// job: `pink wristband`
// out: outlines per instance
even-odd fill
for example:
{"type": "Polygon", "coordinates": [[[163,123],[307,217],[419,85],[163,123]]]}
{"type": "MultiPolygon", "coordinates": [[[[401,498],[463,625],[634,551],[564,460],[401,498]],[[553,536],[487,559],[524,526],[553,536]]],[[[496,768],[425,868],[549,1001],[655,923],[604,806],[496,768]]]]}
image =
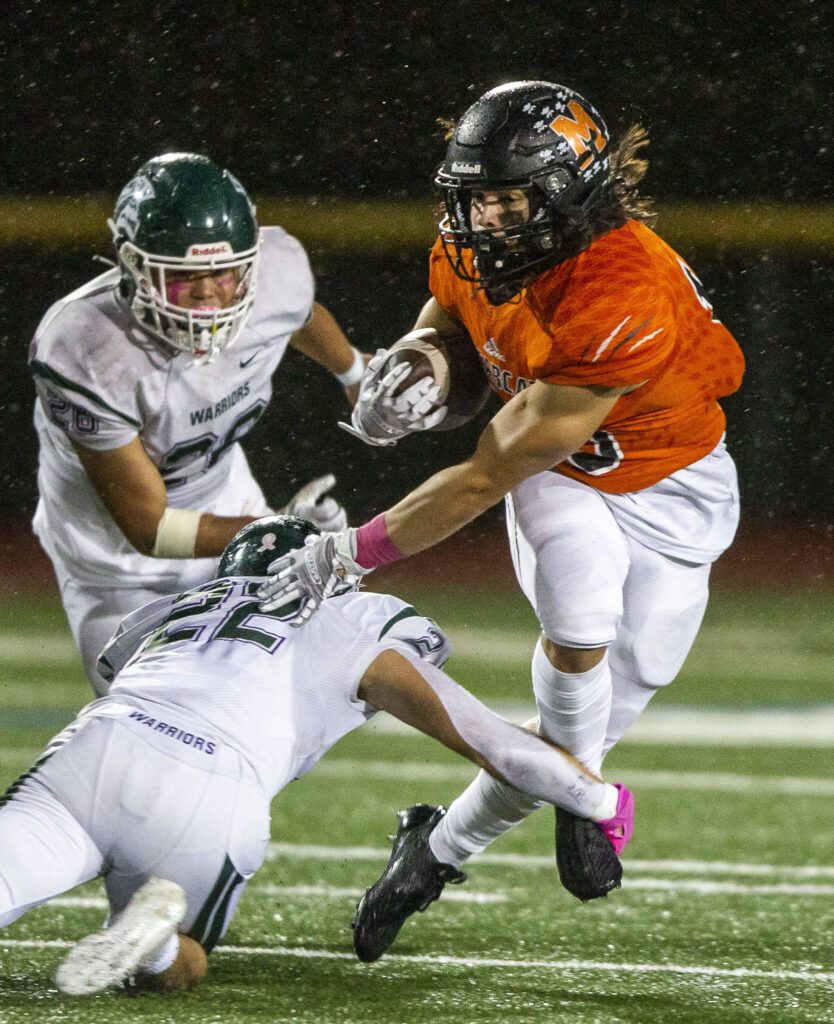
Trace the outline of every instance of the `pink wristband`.
{"type": "Polygon", "coordinates": [[[404,555],[395,545],[389,537],[383,512],[358,529],[356,535],[356,562],[364,568],[370,569],[402,559],[404,555]]]}

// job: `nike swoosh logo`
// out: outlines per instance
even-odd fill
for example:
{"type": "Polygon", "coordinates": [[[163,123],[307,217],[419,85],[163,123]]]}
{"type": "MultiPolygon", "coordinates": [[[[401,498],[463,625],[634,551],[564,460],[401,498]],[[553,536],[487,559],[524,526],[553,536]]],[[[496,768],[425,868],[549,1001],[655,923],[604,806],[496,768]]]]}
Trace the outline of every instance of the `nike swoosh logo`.
{"type": "Polygon", "coordinates": [[[256,352],[245,360],[240,360],[239,363],[240,368],[244,368],[250,364],[259,353],[256,352]]]}

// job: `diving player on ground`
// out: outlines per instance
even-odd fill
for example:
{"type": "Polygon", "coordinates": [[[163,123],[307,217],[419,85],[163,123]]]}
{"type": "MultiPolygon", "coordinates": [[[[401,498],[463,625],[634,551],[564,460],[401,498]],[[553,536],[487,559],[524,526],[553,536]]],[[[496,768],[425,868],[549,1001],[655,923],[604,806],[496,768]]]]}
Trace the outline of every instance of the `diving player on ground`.
{"type": "MultiPolygon", "coordinates": [[[[248,524],[230,543],[219,562],[219,578],[184,594],[159,599],[127,616],[99,661],[101,676],[111,684],[108,695],[92,703],[48,747],[37,763],[0,798],[0,926],[83,882],[103,875],[111,912],[110,926],[78,942],[58,968],[57,985],[68,994],[91,994],[135,975],[138,984],[159,990],[185,990],[203,979],[210,951],[224,935],[246,883],[262,863],[268,845],[270,800],[289,782],[306,774],[338,739],[384,709],[532,796],[598,820],[604,833],[616,834],[623,824],[614,814],[622,787],[607,785],[558,748],[496,716],[440,670],[451,649],[440,627],[397,598],[385,595],[346,593],[332,600],[307,630],[290,629],[286,614],[260,612],[257,592],[270,562],[318,530],[296,517],[278,515],[248,524]]],[[[451,867],[427,885],[407,882],[415,849],[411,843],[393,853],[410,899],[424,905],[438,896],[445,882],[462,882],[466,876],[451,867]]],[[[437,819],[439,812],[422,804],[415,812],[437,819]]],[[[394,921],[391,942],[405,919],[394,921]]]]}

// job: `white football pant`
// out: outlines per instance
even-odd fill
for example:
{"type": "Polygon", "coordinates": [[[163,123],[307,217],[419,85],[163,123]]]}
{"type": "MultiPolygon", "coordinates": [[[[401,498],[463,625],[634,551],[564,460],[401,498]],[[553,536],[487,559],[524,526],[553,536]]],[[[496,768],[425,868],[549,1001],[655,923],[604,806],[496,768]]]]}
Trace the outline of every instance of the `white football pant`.
{"type": "Polygon", "coordinates": [[[263,862],[269,838],[269,801],[254,787],[251,770],[236,751],[220,743],[214,757],[182,744],[151,742],[115,718],[82,715],[50,744],[41,760],[9,789],[0,808],[0,927],[11,923],[27,911],[103,873],[111,914],[118,914],[151,875],[177,882],[186,894],[188,908],[180,928],[210,950],[226,930],[246,882],[263,862]]]}

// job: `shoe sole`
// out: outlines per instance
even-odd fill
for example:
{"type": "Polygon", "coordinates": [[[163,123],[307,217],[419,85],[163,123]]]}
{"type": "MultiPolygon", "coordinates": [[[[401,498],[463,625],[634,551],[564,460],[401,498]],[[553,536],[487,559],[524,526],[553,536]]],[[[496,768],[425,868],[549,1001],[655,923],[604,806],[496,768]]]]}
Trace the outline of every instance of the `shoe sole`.
{"type": "Polygon", "coordinates": [[[77,943],[58,967],[55,979],[59,990],[68,995],[83,995],[94,994],[123,981],[133,974],[144,958],[167,939],[185,915],[186,901],[183,889],[175,883],[162,879],[151,879],[135,894],[115,925],[88,936],[77,943]]]}
{"type": "Polygon", "coordinates": [[[556,807],[556,860],[560,879],[564,887],[574,896],[584,902],[604,897],[612,890],[621,886],[622,874],[622,865],[609,840],[595,823],[556,807]]]}

